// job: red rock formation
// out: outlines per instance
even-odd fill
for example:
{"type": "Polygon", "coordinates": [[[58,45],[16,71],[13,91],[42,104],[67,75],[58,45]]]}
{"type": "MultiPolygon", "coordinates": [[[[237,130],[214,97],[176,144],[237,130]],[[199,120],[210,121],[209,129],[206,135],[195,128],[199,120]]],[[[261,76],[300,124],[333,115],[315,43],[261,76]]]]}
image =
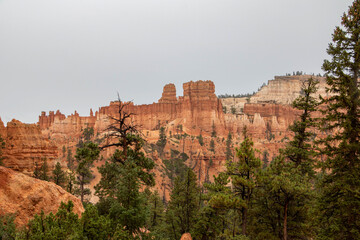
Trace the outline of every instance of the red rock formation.
{"type": "Polygon", "coordinates": [[[175,103],[177,102],[176,93],[176,89],[174,84],[167,84],[166,86],[165,84],[163,91],[162,96],[159,100],[158,102],[161,103],[175,103]]]}
{"type": "Polygon", "coordinates": [[[50,182],[42,181],[4,167],[0,167],[0,216],[6,214],[16,214],[16,218],[15,222],[18,226],[24,225],[36,214],[40,214],[42,210],[46,215],[51,212],[56,213],[62,201],[66,203],[70,200],[74,203],[74,207],[73,211],[80,216],[84,209],[80,200],[55,184],[50,182]]]}
{"type": "Polygon", "coordinates": [[[5,132],[4,137],[6,145],[3,154],[4,159],[3,161],[5,166],[30,175],[34,172],[35,163],[42,164],[44,158],[46,158],[50,171],[54,166],[55,159],[58,157],[58,147],[48,139],[42,135],[39,127],[34,124],[25,124],[13,119],[12,121],[8,123],[6,128],[1,131],[5,132]]]}
{"type": "Polygon", "coordinates": [[[180,240],[192,240],[191,234],[189,233],[184,233],[181,238],[180,240]]]}
{"type": "Polygon", "coordinates": [[[3,122],[2,121],[0,117],[0,135],[3,139],[6,138],[6,129],[3,122]]]}
{"type": "MultiPolygon", "coordinates": [[[[224,101],[225,104],[232,104],[238,107],[234,114],[228,113],[224,115],[222,102],[216,97],[214,84],[211,80],[183,83],[184,95],[177,98],[175,86],[171,84],[166,85],[159,102],[147,105],[135,105],[131,103],[126,103],[125,111],[133,113],[132,122],[139,125],[148,143],[156,143],[160,126],[165,128],[166,134],[169,140],[164,150],[164,154],[161,158],[170,158],[171,149],[186,153],[190,158],[186,163],[198,173],[200,181],[204,181],[206,177],[211,177],[223,169],[226,158],[225,154],[226,150],[225,141],[229,132],[233,135],[233,148],[238,146],[243,138],[241,130],[246,126],[250,135],[255,143],[256,148],[268,151],[271,159],[285,143],[290,136],[288,128],[296,118],[297,112],[288,105],[275,103],[266,103],[266,96],[257,93],[257,100],[250,103],[243,99],[239,101],[224,101]],[[201,147],[196,137],[202,134],[205,144],[201,147]],[[215,141],[215,153],[209,150],[211,140],[215,141]],[[216,137],[211,137],[211,131],[216,130],[216,137]],[[186,134],[190,136],[178,138],[186,134]]],[[[81,130],[86,127],[94,127],[95,133],[101,137],[106,133],[106,129],[112,121],[108,116],[117,117],[118,111],[118,102],[111,102],[109,106],[101,107],[98,112],[87,117],[81,117],[76,113],[65,118],[59,112],[52,117],[43,114],[39,118],[39,124],[44,134],[57,143],[59,147],[65,146],[74,146],[78,142],[81,130]]],[[[291,88],[300,85],[305,76],[286,79],[276,77],[274,81],[269,83],[268,89],[273,95],[280,91],[280,100],[286,102],[290,99],[284,96],[287,90],[279,90],[276,86],[291,88]]],[[[158,153],[146,153],[151,155],[161,167],[162,161],[158,153]]],[[[108,157],[112,152],[108,149],[103,156],[108,157]]],[[[159,187],[164,179],[156,179],[159,187]]],[[[300,94],[300,90],[296,88],[297,94],[300,94]]],[[[264,91],[265,87],[259,92],[264,91]]],[[[275,99],[273,102],[279,101],[275,99]]]]}

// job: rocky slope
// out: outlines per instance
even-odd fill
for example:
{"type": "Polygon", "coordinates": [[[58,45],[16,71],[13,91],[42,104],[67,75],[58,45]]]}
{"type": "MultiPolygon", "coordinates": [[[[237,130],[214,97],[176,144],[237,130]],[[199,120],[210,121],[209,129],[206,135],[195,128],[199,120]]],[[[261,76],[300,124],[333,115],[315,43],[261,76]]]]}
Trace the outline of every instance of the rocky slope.
{"type": "Polygon", "coordinates": [[[0,215],[9,214],[15,214],[16,216],[15,222],[18,226],[24,225],[36,214],[40,214],[42,210],[46,214],[51,212],[56,213],[62,201],[66,203],[70,200],[74,203],[74,213],[81,215],[84,209],[80,200],[74,196],[70,194],[60,187],[53,183],[39,180],[26,175],[1,166],[0,167],[0,215]]]}

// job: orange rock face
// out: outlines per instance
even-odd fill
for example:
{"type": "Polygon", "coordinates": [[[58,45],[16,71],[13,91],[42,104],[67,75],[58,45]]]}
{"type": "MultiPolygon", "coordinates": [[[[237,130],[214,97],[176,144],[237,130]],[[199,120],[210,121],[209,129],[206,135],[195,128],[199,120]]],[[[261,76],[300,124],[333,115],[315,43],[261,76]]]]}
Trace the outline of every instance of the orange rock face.
{"type": "MultiPolygon", "coordinates": [[[[211,81],[192,81],[183,84],[183,96],[177,97],[174,83],[165,86],[162,96],[157,103],[146,105],[135,105],[129,102],[124,110],[129,113],[133,113],[132,122],[140,127],[149,144],[153,144],[158,140],[160,127],[164,127],[168,141],[162,155],[148,151],[147,155],[153,158],[160,167],[156,170],[157,176],[156,182],[159,187],[165,180],[161,176],[162,159],[170,159],[172,150],[186,153],[188,157],[186,164],[195,170],[201,183],[224,169],[226,158],[226,138],[231,132],[232,138],[231,149],[234,156],[235,150],[243,139],[242,130],[246,127],[257,148],[262,152],[266,150],[270,160],[287,141],[292,136],[287,127],[296,119],[298,112],[293,109],[287,103],[300,95],[300,86],[309,76],[293,76],[291,77],[277,77],[271,81],[249,100],[245,99],[220,101],[215,94],[215,84],[211,81]],[[205,143],[200,146],[198,138],[201,133],[205,143]],[[236,111],[229,111],[232,106],[236,107],[236,111]],[[274,101],[267,99],[267,92],[274,101]],[[214,142],[214,149],[211,149],[210,142],[214,142]],[[229,109],[224,114],[223,106],[229,109]],[[291,88],[291,96],[287,96],[291,88]]],[[[117,117],[118,111],[118,102],[111,102],[109,106],[101,107],[96,113],[86,117],[81,117],[76,113],[65,118],[60,112],[55,113],[51,112],[48,117],[43,112],[39,119],[39,125],[45,135],[54,141],[59,147],[66,146],[74,147],[79,140],[82,128],[93,127],[96,136],[101,137],[106,134],[106,129],[112,121],[109,117],[117,117]]],[[[320,92],[324,92],[324,78],[318,78],[322,83],[320,92]]],[[[102,154],[107,158],[112,152],[108,150],[102,154]]],[[[164,191],[163,195],[168,196],[168,192],[164,191]]],[[[262,158],[260,152],[258,157],[262,158]]]]}
{"type": "Polygon", "coordinates": [[[181,238],[180,240],[192,240],[191,234],[189,233],[184,233],[181,238]]]}
{"type": "MultiPolygon", "coordinates": [[[[55,160],[58,156],[58,150],[57,146],[44,136],[41,132],[40,128],[35,124],[25,124],[13,119],[12,121],[8,123],[6,128],[4,127],[0,128],[3,133],[2,135],[5,141],[6,146],[3,152],[4,161],[4,166],[30,175],[33,173],[36,162],[40,167],[45,157],[50,171],[54,166],[55,160]]],[[[3,126],[1,122],[0,126],[3,126]]]]}
{"type": "Polygon", "coordinates": [[[166,86],[165,84],[163,91],[162,96],[159,100],[158,102],[161,103],[175,103],[177,102],[176,93],[176,89],[174,84],[167,84],[166,86]]]}
{"type": "Polygon", "coordinates": [[[74,203],[74,213],[81,215],[84,209],[80,200],[74,196],[70,194],[60,187],[53,183],[40,180],[33,178],[7,168],[0,166],[0,215],[9,214],[16,214],[16,218],[15,223],[18,225],[24,225],[36,214],[40,214],[42,210],[46,215],[51,212],[56,213],[62,201],[66,203],[70,200],[74,203]]]}

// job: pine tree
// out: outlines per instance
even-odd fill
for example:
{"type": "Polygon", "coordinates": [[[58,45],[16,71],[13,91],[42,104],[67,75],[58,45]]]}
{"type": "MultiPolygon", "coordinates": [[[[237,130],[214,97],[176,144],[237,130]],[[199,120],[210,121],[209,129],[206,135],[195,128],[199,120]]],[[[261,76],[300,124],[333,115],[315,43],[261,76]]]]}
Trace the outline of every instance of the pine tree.
{"type": "Polygon", "coordinates": [[[70,148],[68,148],[67,151],[67,165],[70,170],[74,170],[74,160],[72,154],[72,152],[70,148]]]}
{"type": "Polygon", "coordinates": [[[288,129],[294,133],[293,141],[292,139],[285,148],[282,153],[288,160],[295,163],[295,167],[300,168],[301,172],[311,177],[315,176],[314,175],[314,161],[315,152],[312,139],[313,135],[313,130],[315,129],[317,120],[312,117],[312,114],[317,110],[319,105],[319,101],[315,98],[314,94],[316,94],[318,88],[317,85],[320,82],[311,78],[305,81],[304,81],[301,89],[302,95],[295,99],[293,103],[292,102],[292,107],[301,111],[301,113],[298,120],[294,121],[294,123],[288,129]]]}
{"type": "Polygon", "coordinates": [[[55,184],[60,185],[58,186],[63,186],[63,185],[65,182],[66,181],[65,172],[62,170],[61,165],[58,161],[57,164],[55,166],[54,170],[52,171],[53,175],[53,177],[52,177],[55,184]]]}
{"type": "Polygon", "coordinates": [[[47,160],[46,158],[43,158],[43,163],[41,167],[41,175],[40,179],[42,180],[49,181],[50,179],[48,175],[48,171],[49,171],[48,167],[47,160]]]}
{"type": "Polygon", "coordinates": [[[87,128],[83,129],[82,133],[82,137],[85,143],[90,141],[91,139],[94,135],[94,129],[92,127],[88,128],[90,127],[85,127],[87,128]]]}
{"type": "Polygon", "coordinates": [[[39,179],[40,179],[40,168],[37,162],[35,162],[34,165],[33,177],[39,179]]]}
{"type": "Polygon", "coordinates": [[[286,145],[285,149],[280,150],[280,155],[273,160],[259,179],[259,183],[260,187],[257,193],[257,219],[261,219],[261,221],[256,221],[257,229],[253,232],[258,232],[262,238],[274,237],[276,236],[281,239],[294,239],[304,237],[311,237],[312,233],[310,211],[314,199],[312,182],[314,182],[314,165],[315,153],[312,142],[312,131],[315,126],[316,121],[312,118],[312,114],[316,109],[319,104],[314,95],[317,90],[317,82],[311,78],[303,83],[302,92],[303,94],[293,102],[293,107],[301,111],[299,118],[290,126],[290,130],[294,133],[293,139],[286,145]],[[263,231],[270,228],[273,231],[263,231]],[[291,229],[290,233],[287,229],[291,229]]]}
{"type": "Polygon", "coordinates": [[[42,160],[43,162],[41,166],[40,167],[36,161],[35,163],[33,175],[33,177],[41,180],[48,181],[49,181],[48,171],[48,167],[46,158],[43,158],[42,160]]]}
{"type": "Polygon", "coordinates": [[[323,69],[326,73],[327,81],[329,87],[328,91],[334,95],[324,100],[326,107],[322,124],[322,129],[326,131],[331,132],[324,141],[324,152],[327,156],[324,166],[324,175],[322,183],[322,195],[319,206],[321,216],[320,220],[321,224],[321,236],[325,239],[360,239],[360,201],[359,197],[360,187],[360,179],[359,175],[360,169],[360,113],[359,109],[360,101],[360,92],[358,86],[358,81],[360,74],[360,0],[355,0],[349,8],[348,12],[342,16],[341,27],[336,27],[332,37],[332,41],[329,45],[327,52],[332,58],[331,60],[324,60],[323,69]]]}
{"type": "Polygon", "coordinates": [[[76,192],[75,191],[76,195],[80,196],[81,201],[84,202],[84,199],[85,195],[90,195],[91,193],[89,188],[86,188],[86,185],[90,183],[90,182],[93,178],[93,176],[91,168],[93,166],[93,162],[97,159],[98,159],[100,151],[97,145],[91,142],[89,142],[84,144],[84,147],[80,148],[77,149],[75,157],[78,163],[78,165],[76,169],[77,179],[75,183],[79,186],[76,192]]]}
{"type": "Polygon", "coordinates": [[[192,232],[194,227],[195,222],[199,208],[199,195],[200,189],[196,181],[197,177],[195,173],[190,169],[188,169],[183,178],[177,177],[174,184],[174,187],[171,194],[171,198],[168,209],[166,213],[166,220],[169,225],[168,231],[170,236],[174,239],[180,239],[182,234],[188,232],[192,232]]]}
{"type": "Polygon", "coordinates": [[[231,155],[233,155],[231,150],[232,136],[230,132],[229,131],[228,136],[226,142],[226,160],[228,160],[232,159],[233,156],[231,155]]]}
{"type": "Polygon", "coordinates": [[[66,187],[66,192],[67,190],[70,194],[74,194],[75,188],[75,173],[72,171],[71,171],[67,174],[66,179],[67,180],[66,187]]]}
{"type": "Polygon", "coordinates": [[[109,210],[109,215],[113,222],[117,225],[123,226],[130,236],[141,233],[140,229],[146,227],[146,221],[148,217],[148,209],[146,205],[146,197],[144,193],[140,191],[140,181],[138,177],[138,171],[140,170],[136,165],[135,161],[128,159],[120,170],[120,176],[118,176],[116,187],[114,194],[114,200],[109,210]]]}
{"type": "Polygon", "coordinates": [[[132,124],[131,119],[132,113],[125,112],[126,106],[130,103],[122,103],[118,97],[118,117],[111,117],[113,123],[107,129],[109,133],[109,143],[100,148],[103,149],[110,147],[116,147],[115,152],[109,161],[106,161],[104,165],[98,168],[102,176],[100,182],[95,186],[96,194],[100,199],[97,206],[101,214],[109,214],[112,222],[113,226],[117,226],[115,235],[121,239],[133,238],[134,235],[143,235],[140,230],[146,226],[146,221],[148,217],[148,210],[146,202],[146,195],[139,190],[143,185],[148,186],[154,186],[154,177],[151,171],[154,167],[154,161],[146,157],[142,149],[144,141],[141,137],[141,133],[137,130],[137,126],[132,124]]]}
{"type": "Polygon", "coordinates": [[[211,139],[210,144],[210,149],[208,149],[214,153],[215,153],[215,143],[213,139],[211,139]]]}
{"type": "Polygon", "coordinates": [[[227,161],[226,165],[227,169],[226,171],[232,180],[231,183],[233,187],[233,197],[238,201],[234,207],[238,212],[238,214],[241,218],[242,235],[247,235],[248,211],[250,206],[250,202],[256,185],[256,179],[259,172],[261,168],[261,162],[259,158],[254,155],[256,151],[253,147],[253,143],[251,139],[247,135],[245,128],[243,134],[245,138],[243,142],[241,143],[239,148],[236,148],[236,155],[238,159],[237,161],[227,161]]]}
{"type": "Polygon", "coordinates": [[[269,162],[269,154],[267,150],[264,150],[263,152],[263,156],[262,160],[263,164],[263,168],[264,170],[267,166],[268,168],[269,162]]]}
{"type": "Polygon", "coordinates": [[[203,138],[201,134],[198,136],[198,139],[200,146],[203,146],[204,144],[203,138]]]}
{"type": "Polygon", "coordinates": [[[66,154],[66,149],[65,144],[62,149],[63,154],[63,158],[65,158],[66,154]]]}
{"type": "Polygon", "coordinates": [[[195,226],[194,233],[193,235],[195,239],[223,239],[219,236],[226,237],[231,237],[225,235],[225,231],[228,227],[229,222],[227,216],[231,208],[235,205],[236,201],[233,197],[231,189],[228,185],[229,181],[229,178],[227,174],[222,172],[216,177],[214,176],[214,183],[204,183],[204,187],[206,188],[207,192],[203,197],[206,202],[205,206],[201,210],[198,216],[195,226]]]}
{"type": "Polygon", "coordinates": [[[163,127],[162,126],[159,130],[159,139],[156,144],[159,147],[160,155],[163,153],[163,150],[167,142],[167,140],[165,132],[165,128],[163,127]]]}
{"type": "Polygon", "coordinates": [[[214,121],[212,124],[212,128],[211,137],[216,137],[216,131],[214,121]]]}

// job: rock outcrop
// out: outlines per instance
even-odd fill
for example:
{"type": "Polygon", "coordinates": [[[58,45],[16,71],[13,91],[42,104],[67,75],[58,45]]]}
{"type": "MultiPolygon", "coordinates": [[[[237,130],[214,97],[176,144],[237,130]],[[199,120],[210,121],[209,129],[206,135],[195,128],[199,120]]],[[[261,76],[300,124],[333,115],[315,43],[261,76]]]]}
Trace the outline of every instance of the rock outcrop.
{"type": "Polygon", "coordinates": [[[287,104],[291,104],[301,93],[302,83],[312,77],[314,79],[318,80],[319,82],[317,95],[322,95],[320,96],[326,97],[330,95],[326,91],[326,77],[320,77],[309,75],[301,75],[299,76],[275,76],[275,80],[269,80],[267,85],[263,86],[259,91],[250,98],[250,103],[268,103],[287,104]]]}
{"type": "Polygon", "coordinates": [[[62,201],[66,203],[71,200],[74,204],[74,213],[81,215],[84,209],[80,200],[74,196],[70,194],[60,187],[53,183],[36,179],[10,169],[0,166],[0,215],[9,214],[15,214],[16,216],[15,223],[19,226],[25,225],[35,214],[40,214],[42,210],[46,215],[51,212],[56,213],[62,201]]]}
{"type": "Polygon", "coordinates": [[[162,96],[159,100],[158,102],[161,103],[175,103],[177,102],[176,93],[176,88],[174,84],[167,84],[166,86],[165,84],[163,91],[162,96]]]}
{"type": "MultiPolygon", "coordinates": [[[[135,105],[131,102],[126,104],[124,111],[133,113],[131,121],[140,127],[144,136],[149,144],[155,144],[159,137],[159,128],[164,127],[168,141],[161,155],[152,149],[145,153],[154,159],[158,165],[162,166],[162,159],[170,159],[172,151],[184,152],[188,157],[187,165],[194,169],[200,182],[210,179],[219,172],[223,170],[226,159],[226,147],[225,140],[230,132],[233,138],[231,147],[233,155],[235,155],[235,149],[243,139],[242,132],[245,126],[258,149],[269,153],[268,158],[272,158],[291,136],[288,127],[296,118],[298,114],[289,104],[301,93],[302,82],[310,77],[306,76],[276,77],[251,98],[233,99],[218,99],[215,93],[215,84],[211,81],[191,81],[183,84],[183,96],[176,97],[175,84],[169,84],[164,87],[162,96],[157,103],[146,105],[135,105]],[[203,137],[203,143],[199,144],[199,135],[203,137]],[[212,150],[210,142],[215,142],[212,150]],[[235,107],[235,111],[231,111],[231,107],[235,107]]],[[[75,152],[75,146],[79,140],[82,128],[93,127],[96,136],[100,138],[106,135],[106,129],[111,122],[111,117],[118,117],[119,104],[116,100],[108,106],[101,107],[95,114],[91,111],[90,116],[82,117],[76,113],[64,118],[60,112],[50,112],[48,117],[43,112],[39,118],[39,125],[43,133],[60,147],[64,146],[69,147],[75,152]]],[[[314,77],[320,81],[319,92],[325,94],[325,78],[314,77]]],[[[113,149],[107,149],[103,154],[105,158],[110,156],[113,149]]],[[[157,186],[161,186],[165,180],[160,177],[156,180],[157,186]]],[[[157,176],[162,176],[160,167],[157,176]]],[[[168,192],[163,194],[168,197],[168,192]]]]}
{"type": "Polygon", "coordinates": [[[180,240],[192,240],[191,234],[189,233],[184,233],[181,238],[180,240]]]}
{"type": "MultiPolygon", "coordinates": [[[[3,159],[4,166],[30,175],[33,173],[36,162],[40,167],[43,163],[43,159],[46,159],[50,171],[53,167],[58,156],[58,147],[50,140],[43,135],[39,127],[35,124],[25,124],[17,120],[13,120],[7,123],[7,127],[0,128],[4,141],[5,139],[6,146],[3,152],[4,161],[3,159]]],[[[3,126],[1,122],[0,126],[3,126]]]]}

